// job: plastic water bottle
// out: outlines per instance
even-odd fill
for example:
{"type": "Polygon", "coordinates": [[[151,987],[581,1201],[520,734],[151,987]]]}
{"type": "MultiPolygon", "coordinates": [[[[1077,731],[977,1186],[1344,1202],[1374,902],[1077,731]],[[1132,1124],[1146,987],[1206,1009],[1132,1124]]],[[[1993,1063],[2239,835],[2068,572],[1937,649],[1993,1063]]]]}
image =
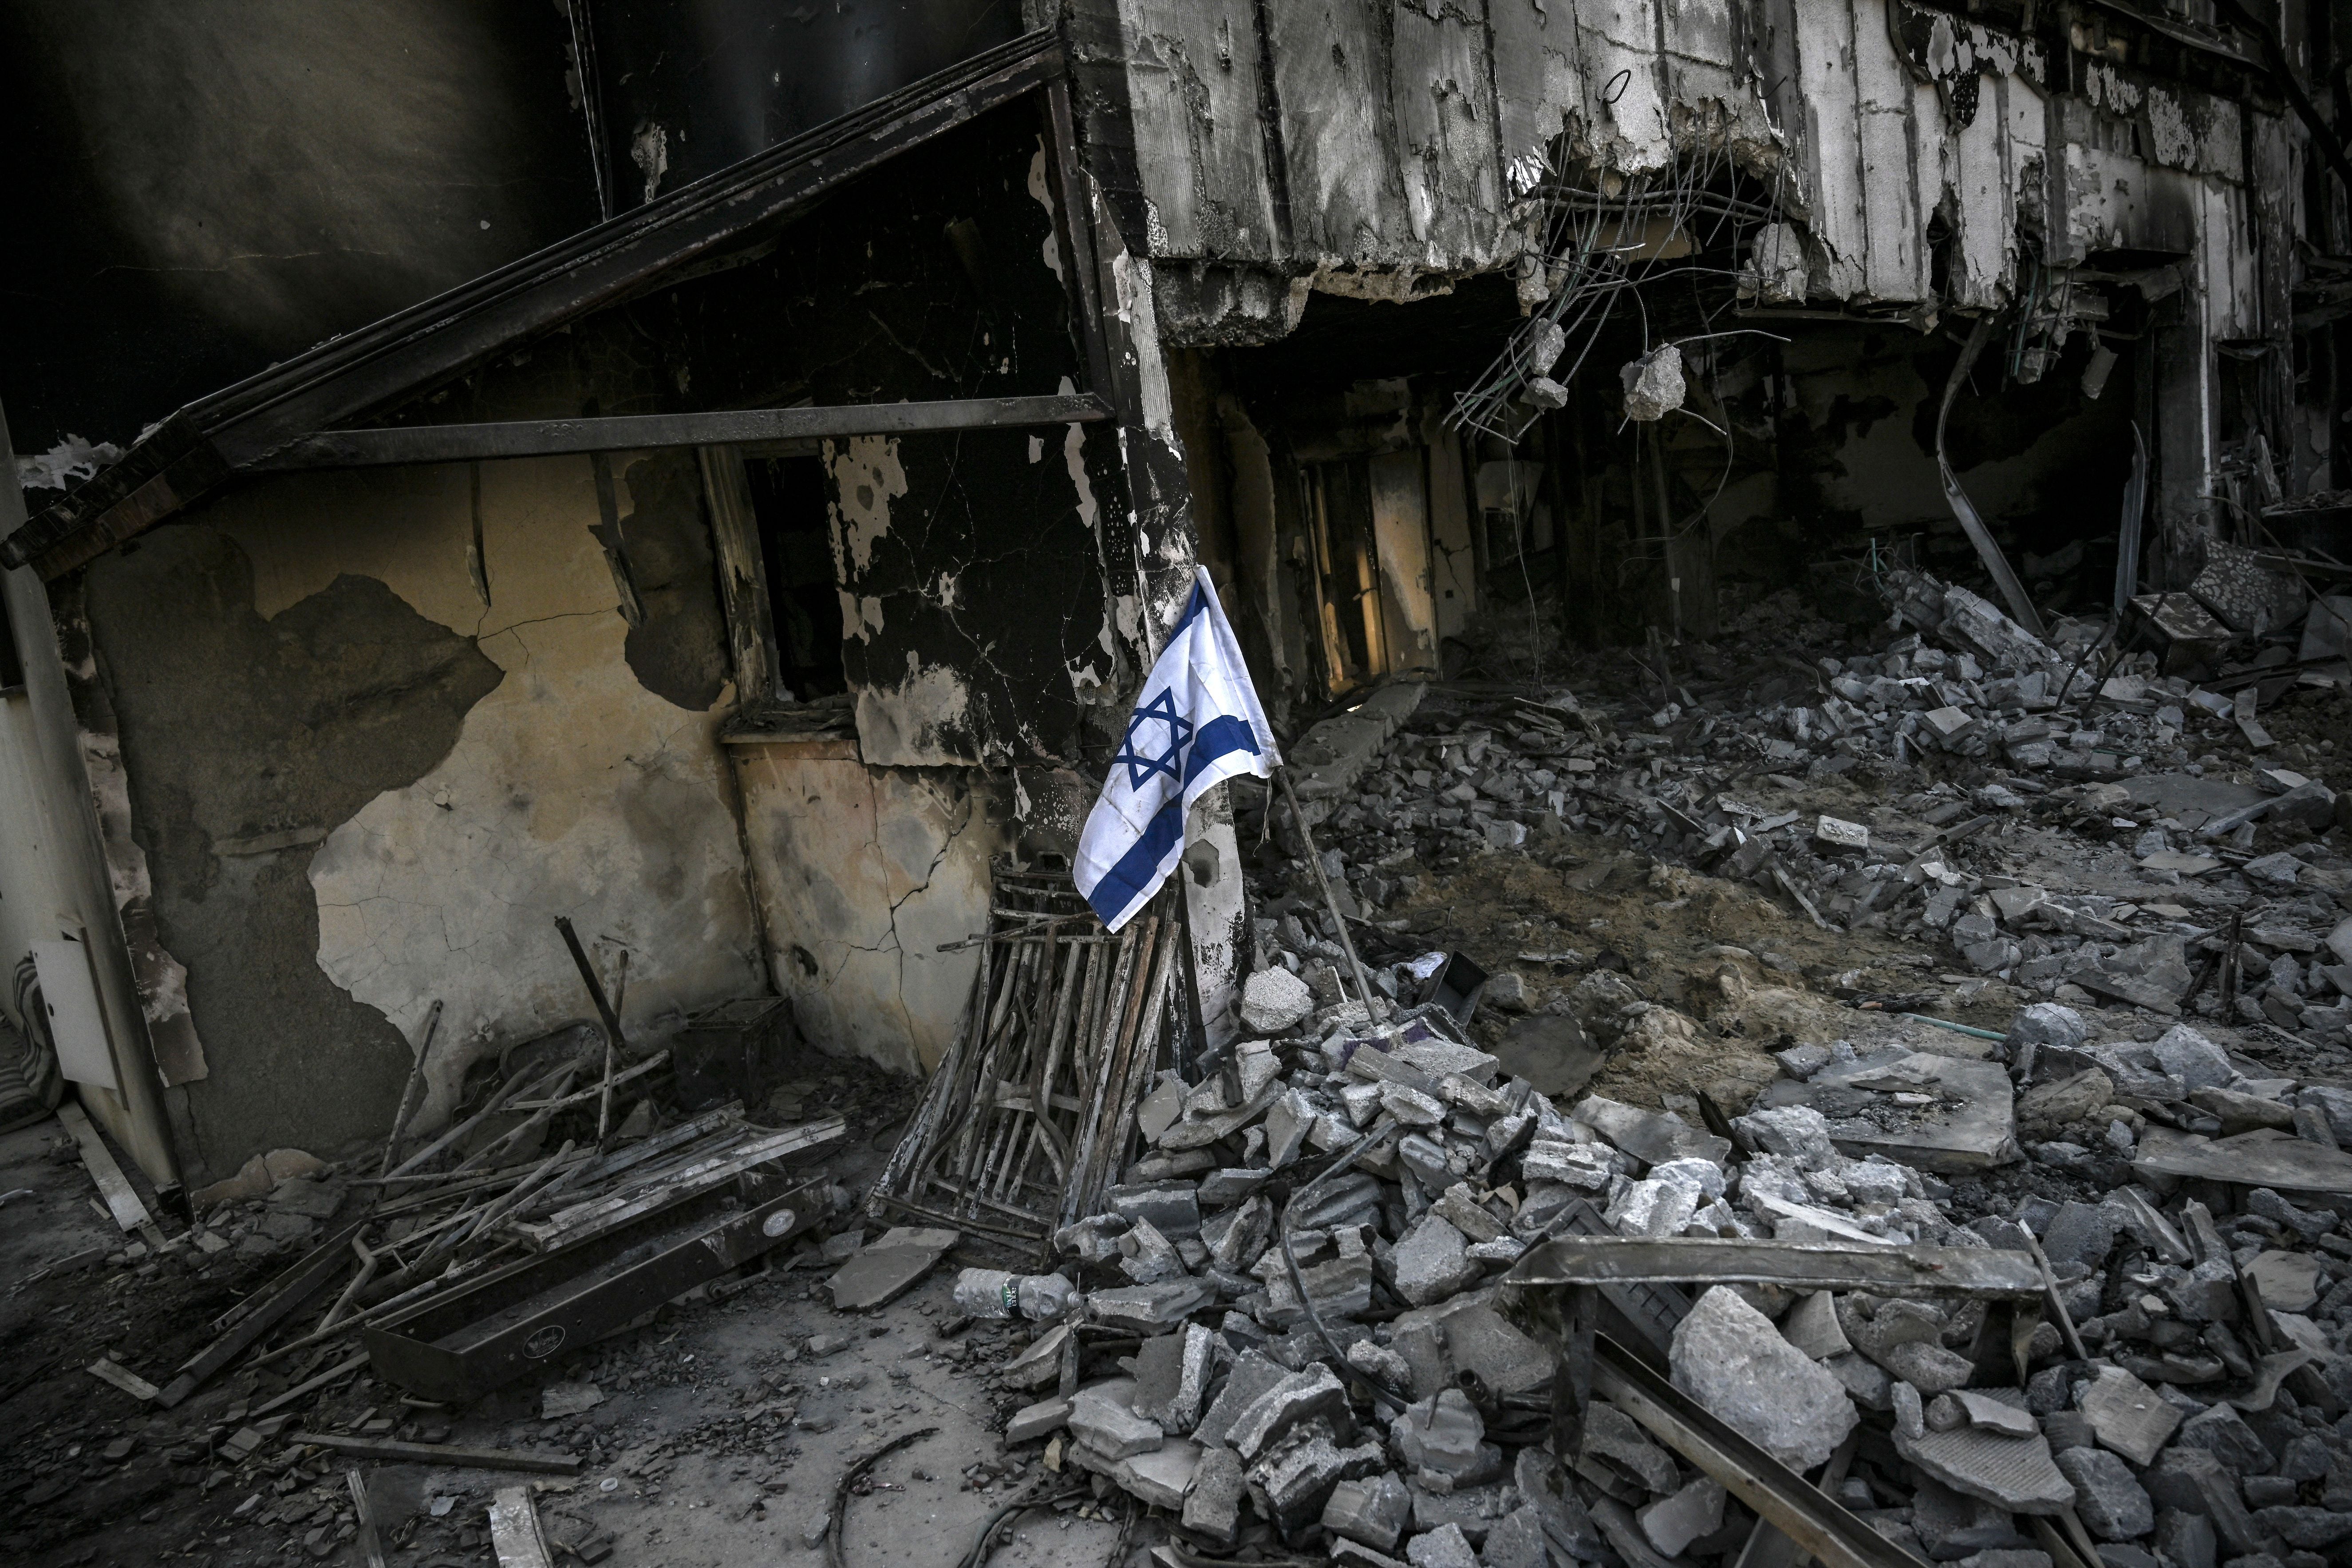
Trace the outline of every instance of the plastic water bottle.
{"type": "Polygon", "coordinates": [[[972,1318],[1006,1320],[1017,1315],[1034,1321],[1061,1319],[1078,1299],[1077,1289],[1061,1274],[1024,1275],[982,1268],[965,1268],[960,1273],[952,1291],[956,1310],[972,1318]]]}

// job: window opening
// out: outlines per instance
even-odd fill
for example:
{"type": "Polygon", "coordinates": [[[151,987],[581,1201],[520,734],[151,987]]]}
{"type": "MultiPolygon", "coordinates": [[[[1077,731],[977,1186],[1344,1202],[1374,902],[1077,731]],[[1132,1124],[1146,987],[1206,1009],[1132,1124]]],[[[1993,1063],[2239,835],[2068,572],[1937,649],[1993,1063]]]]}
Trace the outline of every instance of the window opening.
{"type": "Polygon", "coordinates": [[[844,628],[832,544],[828,476],[823,459],[812,456],[749,459],[744,465],[757,528],[776,649],[778,681],[798,700],[838,694],[847,691],[842,650],[844,628]]]}

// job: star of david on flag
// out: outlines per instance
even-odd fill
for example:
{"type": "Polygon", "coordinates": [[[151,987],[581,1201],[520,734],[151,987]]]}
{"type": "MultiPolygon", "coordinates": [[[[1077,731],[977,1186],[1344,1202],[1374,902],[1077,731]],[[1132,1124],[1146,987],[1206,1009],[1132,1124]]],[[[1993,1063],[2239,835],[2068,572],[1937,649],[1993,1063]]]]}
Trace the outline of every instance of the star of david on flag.
{"type": "Polygon", "coordinates": [[[1186,810],[1200,795],[1224,779],[1244,773],[1265,778],[1280,760],[1235,639],[1204,569],[1196,567],[1196,581],[1185,609],[1145,682],[1102,790],[1081,835],[1074,872],[1076,885],[1110,931],[1119,931],[1158,891],[1181,858],[1186,810]]]}

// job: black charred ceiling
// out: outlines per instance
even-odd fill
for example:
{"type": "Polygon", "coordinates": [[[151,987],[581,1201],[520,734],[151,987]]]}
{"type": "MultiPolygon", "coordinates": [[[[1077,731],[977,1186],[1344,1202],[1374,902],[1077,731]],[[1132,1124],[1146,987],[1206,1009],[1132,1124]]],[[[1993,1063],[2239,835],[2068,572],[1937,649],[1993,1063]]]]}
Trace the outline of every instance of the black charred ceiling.
{"type": "Polygon", "coordinates": [[[472,0],[373,0],[320,7],[290,0],[213,0],[195,7],[159,0],[22,0],[0,9],[0,123],[11,151],[10,351],[0,358],[0,385],[20,454],[43,453],[68,436],[125,443],[168,412],[310,347],[523,256],[597,219],[585,126],[566,89],[571,27],[553,5],[482,5],[472,0]]]}
{"type": "Polygon", "coordinates": [[[837,0],[793,5],[767,0],[571,0],[593,63],[594,100],[609,213],[625,211],[999,43],[1022,32],[1019,0],[837,0]]]}

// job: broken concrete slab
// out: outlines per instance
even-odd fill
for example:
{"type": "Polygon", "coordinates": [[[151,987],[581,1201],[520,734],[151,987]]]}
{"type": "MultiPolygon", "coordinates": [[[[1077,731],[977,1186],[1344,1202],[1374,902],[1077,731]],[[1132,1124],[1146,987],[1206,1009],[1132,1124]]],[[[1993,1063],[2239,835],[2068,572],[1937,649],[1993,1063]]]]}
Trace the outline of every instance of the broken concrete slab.
{"type": "Polygon", "coordinates": [[[1696,1158],[1720,1164],[1731,1154],[1729,1141],[1690,1126],[1674,1112],[1649,1111],[1599,1096],[1589,1096],[1573,1107],[1570,1119],[1593,1131],[1608,1142],[1648,1165],[1683,1158],[1696,1158]]]}
{"type": "Polygon", "coordinates": [[[1786,1463],[1803,1471],[1822,1463],[1857,1422],[1854,1408],[1838,1380],[1787,1342],[1769,1320],[1728,1288],[1717,1286],[1706,1291],[1674,1331],[1670,1360],[1673,1382],[1705,1407],[1786,1463]]]}
{"type": "Polygon", "coordinates": [[[2099,1368],[2087,1391],[2080,1397],[2079,1405],[2099,1443],[2144,1468],[2151,1464],[2182,1422],[2182,1413],[2132,1373],[2109,1364],[2099,1368]]]}
{"type": "Polygon", "coordinates": [[[1412,1500],[1403,1483],[1392,1473],[1385,1471],[1362,1480],[1342,1480],[1335,1486],[1319,1521],[1326,1530],[1384,1552],[1392,1551],[1409,1521],[1412,1500]]]}
{"type": "Polygon", "coordinates": [[[1160,1448],[1165,1439],[1161,1427],[1134,1412],[1132,1402],[1137,1386],[1133,1379],[1120,1378],[1092,1384],[1077,1390],[1066,1419],[1073,1435],[1104,1458],[1114,1460],[1160,1448]]]}
{"type": "Polygon", "coordinates": [[[1466,1294],[1401,1314],[1391,1325],[1391,1347],[1409,1366],[1414,1397],[1431,1398],[1460,1371],[1475,1372],[1488,1389],[1499,1395],[1523,1393],[1539,1386],[1552,1376],[1552,1361],[1538,1343],[1508,1321],[1495,1309],[1493,1289],[1466,1294]]]}
{"type": "Polygon", "coordinates": [[[2075,1489],[2058,1468],[2045,1437],[2019,1439],[1964,1426],[1948,1432],[1924,1431],[1915,1436],[1903,1432],[1898,1423],[1894,1443],[1902,1457],[1952,1489],[1993,1503],[2012,1512],[2050,1515],[2075,1500],[2075,1489]]]}
{"type": "Polygon", "coordinates": [[[918,1283],[961,1240],[960,1231],[940,1227],[893,1227],[853,1255],[825,1283],[835,1310],[869,1310],[887,1304],[918,1283]]]}
{"type": "Polygon", "coordinates": [[[1118,1485],[1148,1504],[1173,1511],[1182,1509],[1202,1459],[1202,1448],[1190,1440],[1179,1437],[1167,1439],[1158,1449],[1132,1454],[1120,1460],[1112,1478],[1118,1485]]]}
{"type": "Polygon", "coordinates": [[[2215,1141],[2152,1125],[2138,1139],[2133,1159],[2133,1170],[2143,1176],[2189,1178],[2270,1187],[2275,1190],[2352,1194],[2352,1154],[2273,1130],[2262,1129],[2215,1141]]]}
{"type": "Polygon", "coordinates": [[[1885,1052],[1825,1065],[1806,1081],[1775,1080],[1759,1099],[1760,1107],[1807,1106],[1824,1110],[1830,1137],[1839,1152],[1856,1158],[1876,1153],[1917,1169],[1953,1175],[1975,1172],[2020,1160],[2013,1093],[2006,1070],[1999,1063],[1920,1052],[1885,1052]]]}
{"type": "Polygon", "coordinates": [[[1721,1529],[1727,1492],[1713,1479],[1701,1475],[1665,1498],[1637,1510],[1636,1518],[1651,1545],[1668,1557],[1679,1556],[1689,1544],[1721,1529]]]}

